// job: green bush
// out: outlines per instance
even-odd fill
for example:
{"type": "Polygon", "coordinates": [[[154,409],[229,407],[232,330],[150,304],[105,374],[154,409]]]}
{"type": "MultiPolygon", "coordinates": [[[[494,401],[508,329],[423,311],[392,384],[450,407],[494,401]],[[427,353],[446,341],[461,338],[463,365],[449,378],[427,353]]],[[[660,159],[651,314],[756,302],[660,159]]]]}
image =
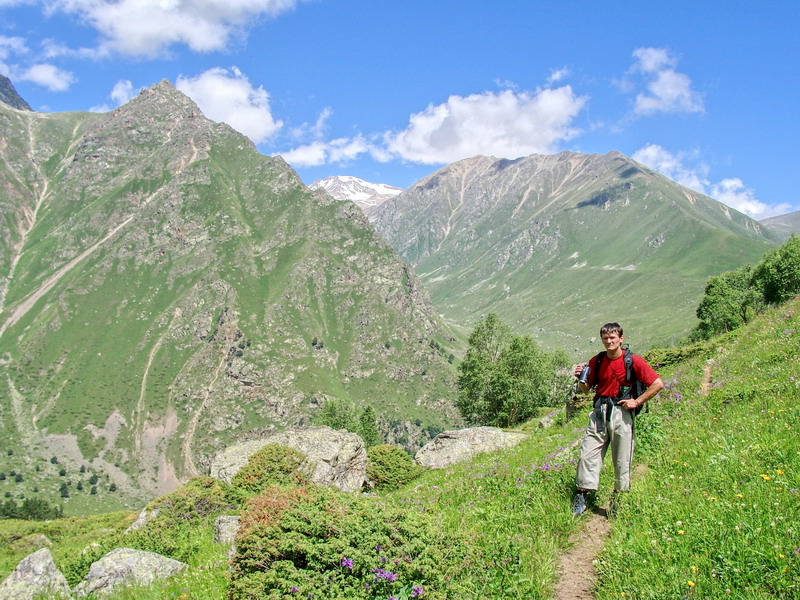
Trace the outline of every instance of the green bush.
{"type": "Polygon", "coordinates": [[[349,599],[421,596],[429,600],[452,597],[450,573],[463,562],[465,544],[454,534],[445,534],[431,515],[382,503],[373,498],[346,494],[325,488],[276,488],[269,489],[250,501],[243,519],[233,562],[229,599],[234,600],[273,598],[345,598],[349,599]]]}
{"type": "Polygon", "coordinates": [[[397,446],[387,444],[372,447],[367,450],[368,457],[367,476],[376,489],[383,490],[391,490],[399,487],[418,477],[423,472],[423,468],[416,464],[404,450],[397,446]]]}
{"type": "Polygon", "coordinates": [[[312,470],[305,455],[300,451],[277,444],[268,444],[250,457],[247,464],[235,475],[232,481],[232,485],[251,494],[257,494],[268,487],[276,485],[300,485],[308,483],[312,470]]]}

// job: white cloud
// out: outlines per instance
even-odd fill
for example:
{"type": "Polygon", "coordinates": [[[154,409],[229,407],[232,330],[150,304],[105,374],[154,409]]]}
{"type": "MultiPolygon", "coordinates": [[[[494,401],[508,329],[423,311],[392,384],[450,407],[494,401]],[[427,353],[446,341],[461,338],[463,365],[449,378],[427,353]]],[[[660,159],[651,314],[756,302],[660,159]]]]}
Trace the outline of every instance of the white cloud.
{"type": "Polygon", "coordinates": [[[284,123],[274,119],[270,109],[269,96],[262,86],[255,88],[241,71],[234,67],[229,71],[222,68],[213,68],[195,77],[178,77],[176,87],[195,101],[206,116],[213,120],[224,122],[250,138],[255,143],[264,142],[276,133],[284,123]]]}
{"type": "Polygon", "coordinates": [[[96,30],[101,36],[99,53],[117,52],[134,56],[152,57],[160,55],[172,44],[184,44],[197,53],[226,49],[236,36],[262,17],[274,17],[295,7],[297,0],[54,0],[47,6],[50,12],[58,11],[75,15],[96,30]]]}
{"type": "Polygon", "coordinates": [[[697,153],[682,153],[674,154],[658,145],[650,144],[635,152],[632,158],[685,186],[707,195],[755,219],[761,219],[795,210],[791,205],[785,203],[770,205],[756,199],[754,192],[746,186],[740,178],[726,178],[712,185],[707,176],[708,167],[700,161],[693,166],[686,166],[686,161],[698,161],[697,153]]]}
{"type": "Polygon", "coordinates": [[[559,143],[577,135],[578,131],[570,125],[585,104],[587,98],[577,96],[569,85],[554,89],[540,89],[535,94],[505,90],[498,93],[488,92],[466,96],[450,96],[445,104],[428,106],[424,111],[411,115],[407,128],[399,133],[386,132],[385,141],[388,152],[405,160],[426,164],[449,163],[476,155],[491,155],[503,158],[515,158],[535,153],[555,152],[559,143]]]}
{"type": "Polygon", "coordinates": [[[559,69],[553,69],[547,79],[547,84],[553,84],[561,81],[566,78],[571,74],[571,70],[567,67],[563,67],[559,69]]]}
{"type": "Polygon", "coordinates": [[[329,141],[318,140],[313,142],[279,154],[288,163],[296,168],[319,166],[332,163],[346,163],[366,153],[375,154],[381,152],[360,134],[353,138],[340,138],[329,141]]]}
{"type": "Polygon", "coordinates": [[[114,86],[108,97],[114,101],[114,106],[112,106],[105,104],[89,108],[89,112],[107,112],[126,103],[134,97],[138,92],[138,90],[134,90],[132,82],[128,80],[119,80],[114,86]]]}
{"type": "Polygon", "coordinates": [[[72,73],[59,68],[53,65],[44,63],[46,64],[37,64],[30,67],[17,75],[18,79],[32,82],[45,87],[52,91],[66,91],[76,80],[72,73]]]}
{"type": "Polygon", "coordinates": [[[704,194],[708,194],[709,182],[707,178],[708,167],[701,162],[688,167],[685,162],[695,159],[695,154],[680,153],[674,154],[657,144],[650,144],[635,152],[631,158],[655,170],[682,185],[704,194]]]}
{"type": "MultiPolygon", "coordinates": [[[[634,109],[634,113],[642,115],[648,115],[659,112],[676,112],[701,113],[705,111],[702,95],[692,89],[692,81],[688,76],[675,70],[678,61],[666,49],[652,48],[639,48],[632,53],[636,60],[629,73],[641,73],[646,82],[646,92],[637,94],[634,109]]],[[[627,81],[623,84],[623,89],[632,89],[631,83],[627,81]]]]}
{"type": "Polygon", "coordinates": [[[714,185],[710,195],[721,202],[756,219],[760,219],[785,213],[794,210],[792,206],[787,203],[783,203],[776,205],[769,205],[756,199],[753,191],[747,188],[740,178],[727,178],[714,185]]]}

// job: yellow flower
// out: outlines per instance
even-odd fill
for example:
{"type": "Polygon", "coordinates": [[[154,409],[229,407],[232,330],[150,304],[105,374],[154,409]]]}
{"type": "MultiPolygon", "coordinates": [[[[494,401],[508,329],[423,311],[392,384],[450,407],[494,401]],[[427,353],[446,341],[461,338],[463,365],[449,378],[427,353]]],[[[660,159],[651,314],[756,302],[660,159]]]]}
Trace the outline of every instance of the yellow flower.
{"type": "Polygon", "coordinates": [[[744,495],[740,493],[735,495],[737,496],[735,497],[742,499],[744,498],[744,495]]]}
{"type": "Polygon", "coordinates": [[[683,530],[678,530],[678,534],[680,535],[684,535],[685,531],[683,530]]]}
{"type": "Polygon", "coordinates": [[[697,566],[693,565],[690,568],[693,573],[696,574],[698,571],[699,570],[697,566]]]}
{"type": "Polygon", "coordinates": [[[687,585],[690,587],[694,587],[696,585],[694,581],[689,580],[688,582],[687,580],[687,585]]]}
{"type": "Polygon", "coordinates": [[[765,481],[770,481],[771,479],[770,475],[762,474],[759,476],[765,481]]]}
{"type": "Polygon", "coordinates": [[[784,471],[780,469],[779,468],[776,472],[777,475],[783,475],[784,473],[784,471]]]}

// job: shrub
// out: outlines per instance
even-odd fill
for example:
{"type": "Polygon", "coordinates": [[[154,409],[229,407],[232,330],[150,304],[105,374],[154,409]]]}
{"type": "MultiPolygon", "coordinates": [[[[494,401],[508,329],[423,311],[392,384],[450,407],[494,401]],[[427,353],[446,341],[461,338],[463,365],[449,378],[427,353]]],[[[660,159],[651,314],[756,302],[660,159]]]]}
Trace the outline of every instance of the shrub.
{"type": "Polygon", "coordinates": [[[376,489],[385,490],[395,489],[416,478],[423,472],[422,467],[418,466],[404,450],[397,446],[385,444],[368,448],[367,452],[368,456],[367,474],[370,481],[376,489]]]}
{"type": "Polygon", "coordinates": [[[346,598],[350,599],[399,597],[423,594],[429,600],[451,597],[448,569],[462,562],[464,545],[452,534],[445,534],[430,515],[381,503],[372,498],[347,494],[324,488],[271,488],[249,502],[237,541],[229,593],[230,600],[273,598],[346,598]]]}
{"type": "Polygon", "coordinates": [[[276,444],[268,444],[251,456],[247,463],[233,478],[232,485],[251,494],[256,494],[273,485],[299,485],[308,483],[312,471],[305,455],[300,451],[276,444]]]}

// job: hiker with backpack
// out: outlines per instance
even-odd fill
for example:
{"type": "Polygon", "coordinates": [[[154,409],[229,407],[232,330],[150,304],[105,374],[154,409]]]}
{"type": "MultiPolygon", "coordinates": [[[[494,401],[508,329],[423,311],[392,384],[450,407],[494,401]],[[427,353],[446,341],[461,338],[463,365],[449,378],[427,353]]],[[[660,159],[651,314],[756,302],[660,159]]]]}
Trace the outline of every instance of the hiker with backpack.
{"type": "Polygon", "coordinates": [[[624,344],[623,329],[618,323],[607,323],[600,329],[600,336],[605,350],[586,363],[576,366],[574,374],[583,393],[595,388],[594,406],[582,443],[575,484],[577,490],[573,502],[573,515],[580,515],[587,509],[588,495],[598,489],[601,466],[607,450],[611,448],[615,474],[614,492],[610,504],[610,515],[615,516],[617,492],[628,491],[630,484],[630,469],[634,446],[634,419],[645,403],[665,387],[660,377],[641,357],[632,353],[624,344]]]}

